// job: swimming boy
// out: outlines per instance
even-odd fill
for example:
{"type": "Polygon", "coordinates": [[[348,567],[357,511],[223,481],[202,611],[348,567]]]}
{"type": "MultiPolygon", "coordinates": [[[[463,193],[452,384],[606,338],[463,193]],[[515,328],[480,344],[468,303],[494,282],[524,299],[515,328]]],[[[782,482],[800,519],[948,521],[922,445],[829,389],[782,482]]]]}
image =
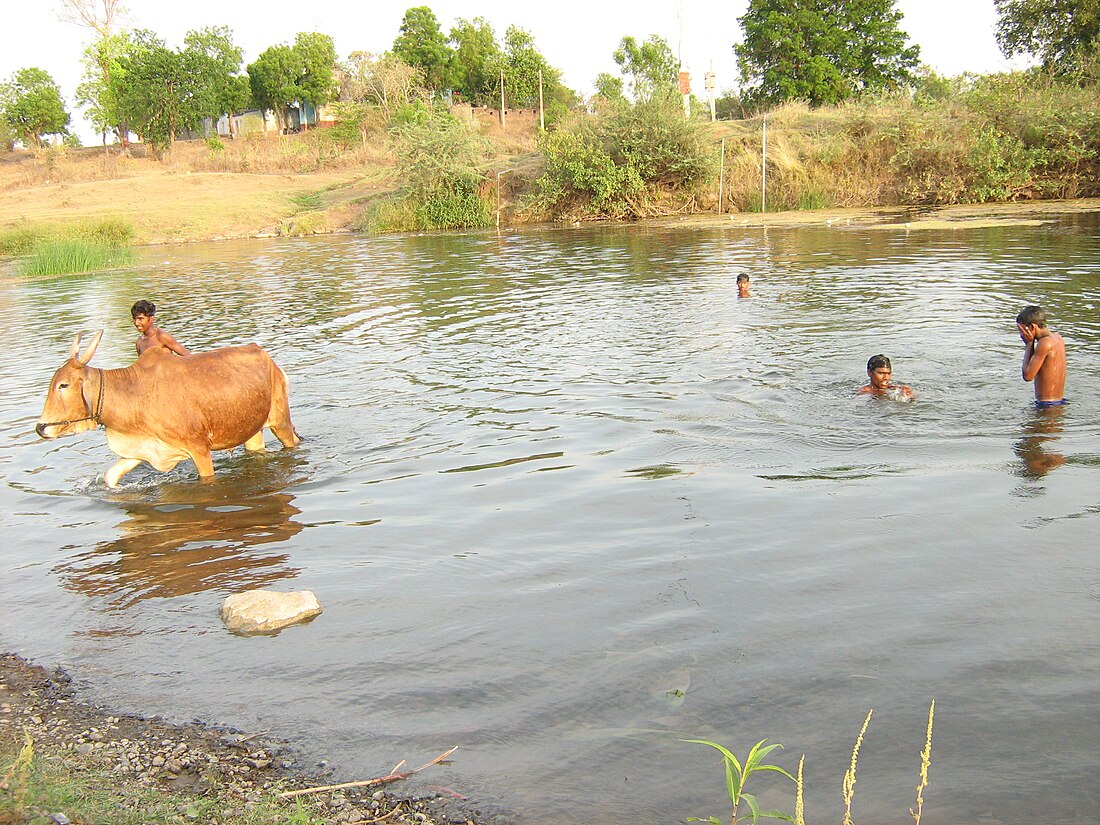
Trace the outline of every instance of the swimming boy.
{"type": "Polygon", "coordinates": [[[746,273],[739,273],[736,278],[736,282],[738,290],[738,298],[746,298],[750,297],[750,276],[746,273]]]}
{"type": "Polygon", "coordinates": [[[139,356],[149,348],[161,346],[181,356],[190,355],[189,350],[177,341],[171,334],[157,326],[155,319],[156,307],[151,301],[141,300],[134,303],[131,310],[134,326],[141,334],[136,342],[136,348],[139,356]]]}
{"type": "Polygon", "coordinates": [[[892,366],[890,360],[887,356],[880,354],[871,357],[867,363],[867,373],[869,380],[869,384],[861,388],[858,392],[882,396],[888,396],[900,399],[911,400],[915,397],[909,386],[891,383],[892,373],[892,366]]]}
{"type": "Polygon", "coordinates": [[[1028,305],[1020,312],[1016,319],[1018,332],[1025,345],[1022,366],[1022,377],[1025,382],[1034,382],[1035,403],[1038,408],[1065,405],[1064,390],[1066,374],[1066,355],[1064,341],[1061,336],[1047,328],[1045,312],[1038,306],[1028,305]]]}

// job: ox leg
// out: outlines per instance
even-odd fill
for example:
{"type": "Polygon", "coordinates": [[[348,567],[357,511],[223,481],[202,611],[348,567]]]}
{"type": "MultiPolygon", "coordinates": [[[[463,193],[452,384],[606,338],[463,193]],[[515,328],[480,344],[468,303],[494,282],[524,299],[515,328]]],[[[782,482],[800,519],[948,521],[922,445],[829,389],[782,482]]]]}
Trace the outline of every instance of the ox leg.
{"type": "Polygon", "coordinates": [[[278,439],[285,448],[291,448],[297,446],[301,440],[292,422],[290,414],[288,389],[286,375],[277,367],[277,377],[273,388],[272,399],[272,405],[266,425],[278,439]]]}
{"type": "Polygon", "coordinates": [[[251,451],[261,451],[265,448],[263,431],[261,430],[244,442],[244,449],[251,451]]]}
{"type": "Polygon", "coordinates": [[[122,477],[142,463],[140,459],[130,459],[124,458],[115,463],[104,475],[104,480],[108,487],[113,488],[117,487],[122,477]]]}
{"type": "Polygon", "coordinates": [[[212,457],[209,449],[200,449],[190,452],[191,457],[195,464],[200,478],[204,480],[209,480],[213,478],[214,472],[212,457]]]}

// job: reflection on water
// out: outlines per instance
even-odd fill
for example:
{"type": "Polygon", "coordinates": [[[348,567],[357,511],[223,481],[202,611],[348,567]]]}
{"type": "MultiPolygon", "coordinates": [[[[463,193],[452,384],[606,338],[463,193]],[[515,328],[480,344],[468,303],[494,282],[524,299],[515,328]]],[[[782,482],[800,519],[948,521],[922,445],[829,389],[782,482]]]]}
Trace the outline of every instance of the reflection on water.
{"type": "Polygon", "coordinates": [[[302,511],[293,506],[294,496],[282,493],[251,499],[237,499],[230,505],[166,505],[138,502],[123,505],[128,517],[117,525],[119,536],[71,557],[55,568],[67,587],[89,596],[109,597],[111,605],[124,609],[143,599],[177,596],[211,590],[230,592],[255,588],[295,576],[299,570],[288,565],[288,555],[257,551],[263,545],[285,541],[302,530],[302,525],[291,518],[302,511]]]}
{"type": "Polygon", "coordinates": [[[1063,466],[1066,462],[1066,457],[1055,449],[1063,430],[1065,406],[1034,409],[1025,423],[1023,436],[1014,444],[1014,451],[1024,464],[1020,471],[1025,478],[1040,479],[1056,468],[1063,466]]]}
{"type": "Polygon", "coordinates": [[[144,599],[173,597],[213,590],[225,593],[255,588],[293,577],[300,571],[289,563],[289,556],[266,547],[295,537],[304,526],[293,518],[301,513],[287,487],[304,468],[304,459],[289,451],[285,453],[242,455],[233,475],[201,484],[188,481],[158,482],[152,471],[148,471],[146,486],[115,491],[111,497],[127,515],[116,526],[116,536],[68,558],[54,569],[68,588],[88,596],[105,597],[111,606],[123,610],[144,599]]]}

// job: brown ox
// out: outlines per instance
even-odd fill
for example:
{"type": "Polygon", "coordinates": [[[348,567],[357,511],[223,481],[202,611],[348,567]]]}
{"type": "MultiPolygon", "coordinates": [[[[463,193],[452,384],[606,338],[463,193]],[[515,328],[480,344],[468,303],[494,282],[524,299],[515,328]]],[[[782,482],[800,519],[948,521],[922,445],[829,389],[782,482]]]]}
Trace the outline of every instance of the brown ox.
{"type": "Polygon", "coordinates": [[[290,417],[286,376],[265,351],[254,343],[180,357],[161,347],[150,348],[130,367],[107,370],[87,367],[102,337],[102,330],[93,337],[83,353],[79,353],[80,335],[73,340],[68,360],[54,374],[36,433],[50,439],[105,426],[109,448],[121,458],[103,476],[108,486],[116,488],[122,476],[144,461],[163,473],[187,458],[193,459],[200,477],[206,479],[214,475],[211,452],[243,445],[250,450],[264,449],[263,428],[269,428],[286,448],[300,443],[290,417]]]}

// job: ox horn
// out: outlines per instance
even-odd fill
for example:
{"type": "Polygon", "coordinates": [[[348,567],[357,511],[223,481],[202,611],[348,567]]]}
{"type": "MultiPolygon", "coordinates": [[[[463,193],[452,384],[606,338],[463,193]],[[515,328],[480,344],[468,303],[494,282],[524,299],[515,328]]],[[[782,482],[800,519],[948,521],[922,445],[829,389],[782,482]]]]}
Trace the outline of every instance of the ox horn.
{"type": "MultiPolygon", "coordinates": [[[[103,330],[99,330],[92,338],[84,352],[77,358],[77,362],[82,365],[87,365],[93,356],[99,344],[103,334],[103,330]]],[[[79,334],[74,344],[74,349],[77,347],[79,340],[79,334]]]]}

